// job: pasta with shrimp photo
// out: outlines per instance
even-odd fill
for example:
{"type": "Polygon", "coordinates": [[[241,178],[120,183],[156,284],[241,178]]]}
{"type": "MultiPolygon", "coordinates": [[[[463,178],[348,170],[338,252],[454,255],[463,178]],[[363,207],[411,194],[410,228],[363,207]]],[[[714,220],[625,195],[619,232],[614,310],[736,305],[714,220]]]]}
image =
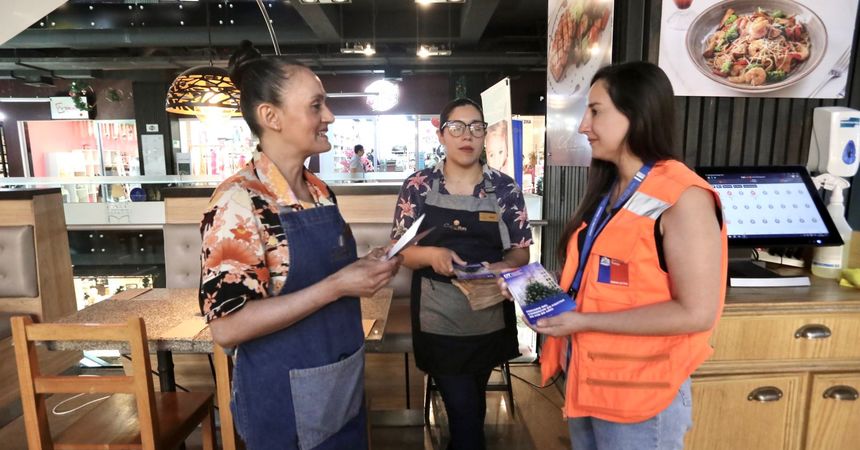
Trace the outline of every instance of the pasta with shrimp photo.
{"type": "Polygon", "coordinates": [[[752,13],[740,14],[731,8],[727,8],[717,30],[707,38],[706,47],[702,55],[713,74],[727,79],[730,83],[742,85],[757,86],[780,82],[791,76],[797,68],[809,59],[810,52],[818,50],[812,47],[807,27],[795,15],[779,10],[767,10],[759,7],[752,13]]]}

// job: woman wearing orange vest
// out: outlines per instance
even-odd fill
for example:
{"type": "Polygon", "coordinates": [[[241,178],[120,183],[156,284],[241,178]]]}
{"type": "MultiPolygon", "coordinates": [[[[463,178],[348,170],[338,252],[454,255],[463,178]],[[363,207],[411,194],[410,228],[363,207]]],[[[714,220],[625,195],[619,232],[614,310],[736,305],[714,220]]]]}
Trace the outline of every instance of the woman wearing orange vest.
{"type": "Polygon", "coordinates": [[[707,341],[723,307],[726,282],[726,231],[722,223],[718,193],[673,156],[674,97],[670,81],[657,66],[642,61],[605,67],[593,77],[587,109],[578,131],[588,137],[593,154],[586,194],[572,219],[566,226],[558,250],[564,265],[560,284],[576,298],[577,310],[538,321],[534,330],[549,336],[541,360],[544,383],[564,369],[568,373],[563,413],[567,420],[574,449],[683,449],[684,435],[692,424],[690,374],[713,352],[707,341]]]}

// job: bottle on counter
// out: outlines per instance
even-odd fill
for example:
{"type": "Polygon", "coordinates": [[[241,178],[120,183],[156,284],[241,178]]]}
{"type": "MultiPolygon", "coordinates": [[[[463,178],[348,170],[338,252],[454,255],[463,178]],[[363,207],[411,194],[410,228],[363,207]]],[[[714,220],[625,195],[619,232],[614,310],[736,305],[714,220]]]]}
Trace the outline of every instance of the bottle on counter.
{"type": "Polygon", "coordinates": [[[839,278],[843,268],[847,268],[850,251],[850,242],[852,235],[852,230],[845,217],[845,210],[843,196],[843,190],[850,186],[849,182],[843,178],[825,173],[814,178],[816,184],[831,192],[826,209],[831,217],[843,241],[842,246],[818,247],[814,250],[811,266],[811,270],[814,275],[822,278],[835,279],[839,278]]]}

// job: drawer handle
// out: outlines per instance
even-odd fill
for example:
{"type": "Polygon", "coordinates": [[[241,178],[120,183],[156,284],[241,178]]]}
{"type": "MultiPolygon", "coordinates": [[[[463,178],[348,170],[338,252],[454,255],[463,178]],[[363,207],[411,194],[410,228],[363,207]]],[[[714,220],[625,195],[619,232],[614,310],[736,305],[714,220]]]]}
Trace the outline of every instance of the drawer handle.
{"type": "Polygon", "coordinates": [[[810,340],[829,338],[832,334],[831,330],[826,325],[820,324],[809,324],[803,326],[796,331],[794,336],[798,339],[803,338],[810,340]]]}
{"type": "Polygon", "coordinates": [[[858,400],[860,397],[860,395],[856,389],[850,386],[840,385],[829,387],[824,393],[823,397],[827,399],[854,401],[858,400]]]}
{"type": "Polygon", "coordinates": [[[784,393],[778,388],[774,386],[765,386],[754,389],[748,396],[748,401],[770,402],[774,402],[780,400],[784,393]]]}

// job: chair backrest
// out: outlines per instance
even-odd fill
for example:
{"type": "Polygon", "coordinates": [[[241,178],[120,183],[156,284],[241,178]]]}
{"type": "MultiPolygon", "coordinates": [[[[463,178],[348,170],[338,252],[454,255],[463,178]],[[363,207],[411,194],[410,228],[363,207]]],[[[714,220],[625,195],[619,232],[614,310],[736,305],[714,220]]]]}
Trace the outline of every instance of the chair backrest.
{"type": "Polygon", "coordinates": [[[145,325],[142,318],[132,318],[125,324],[35,324],[29,316],[16,316],[11,319],[12,331],[28,444],[31,450],[53,448],[45,404],[45,394],[62,393],[126,393],[135,395],[139,421],[142,448],[155,448],[159,430],[154,408],[155,400],[147,342],[145,325]],[[133,365],[133,376],[45,376],[41,374],[35,345],[36,341],[123,341],[128,343],[133,365]]]}
{"type": "MultiPolygon", "coordinates": [[[[164,235],[166,287],[171,288],[198,288],[200,279],[200,249],[202,242],[198,224],[182,224],[165,224],[163,229],[164,235]]],[[[390,244],[389,234],[391,229],[391,223],[358,223],[350,225],[357,244],[358,257],[365,256],[373,247],[383,247],[390,244]]],[[[409,297],[411,290],[411,281],[412,271],[405,267],[401,267],[398,273],[388,286],[394,289],[394,297],[409,297]]]]}
{"type": "Polygon", "coordinates": [[[37,275],[36,256],[33,229],[31,225],[20,225],[18,226],[0,226],[0,260],[5,262],[0,269],[0,277],[3,281],[0,285],[0,298],[37,297],[39,293],[37,275]]]}
{"type": "MultiPolygon", "coordinates": [[[[389,237],[391,229],[391,224],[387,222],[385,223],[360,223],[350,224],[351,229],[357,245],[357,253],[360,258],[376,247],[384,247],[392,242],[389,237]]],[[[393,298],[410,297],[411,285],[412,271],[405,266],[401,266],[397,274],[387,286],[394,289],[393,298]]]]}
{"type": "Polygon", "coordinates": [[[198,223],[191,224],[165,224],[163,228],[165,257],[166,288],[199,288],[201,265],[200,255],[202,240],[198,223]]]}

